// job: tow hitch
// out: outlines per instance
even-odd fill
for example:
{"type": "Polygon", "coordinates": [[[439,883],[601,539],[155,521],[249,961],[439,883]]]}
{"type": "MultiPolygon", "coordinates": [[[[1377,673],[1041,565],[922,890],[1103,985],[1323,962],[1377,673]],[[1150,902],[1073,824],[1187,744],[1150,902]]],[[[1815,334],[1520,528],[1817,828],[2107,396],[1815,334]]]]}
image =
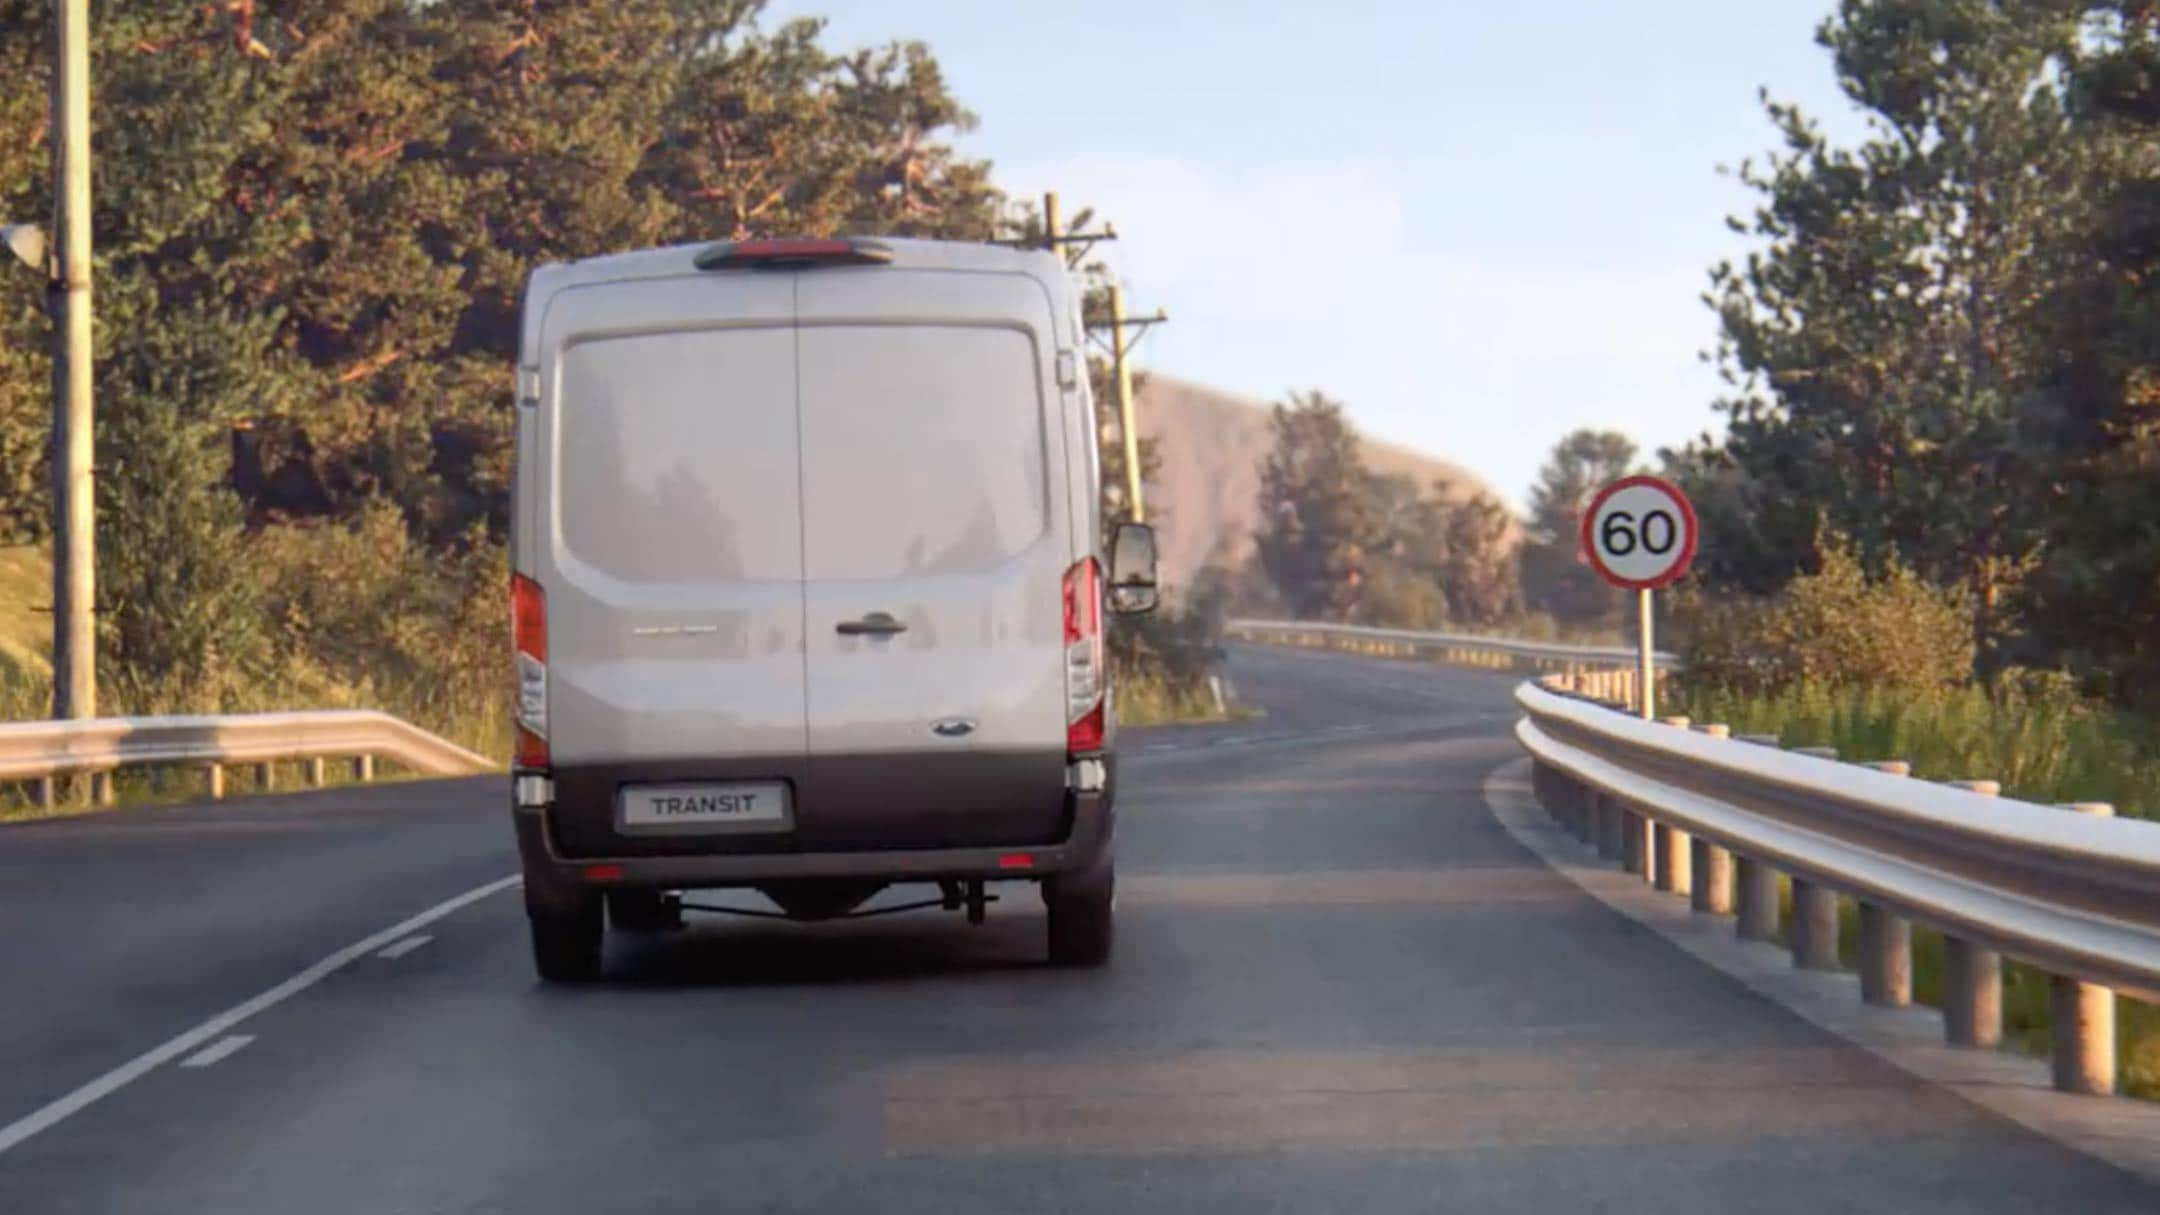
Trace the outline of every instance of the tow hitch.
{"type": "Polygon", "coordinates": [[[998,901],[1000,896],[988,893],[982,879],[941,879],[938,883],[939,897],[866,910],[855,909],[812,916],[790,913],[784,910],[768,910],[697,903],[676,900],[674,905],[681,911],[789,921],[814,921],[868,918],[924,909],[964,910],[970,925],[984,924],[987,904],[998,901]]]}

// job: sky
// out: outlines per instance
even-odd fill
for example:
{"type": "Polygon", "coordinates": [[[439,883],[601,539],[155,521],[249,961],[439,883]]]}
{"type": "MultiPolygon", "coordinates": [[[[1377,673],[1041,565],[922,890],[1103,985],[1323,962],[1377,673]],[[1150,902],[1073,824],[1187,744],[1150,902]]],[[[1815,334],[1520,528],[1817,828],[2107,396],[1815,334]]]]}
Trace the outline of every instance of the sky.
{"type": "Polygon", "coordinates": [[[1841,136],[1860,129],[1812,32],[1832,0],[1552,0],[1535,6],[1480,2],[1098,0],[1052,6],[1006,0],[772,0],[764,21],[824,16],[833,48],[915,38],[929,44],[957,97],[980,118],[960,150],[993,161],[997,183],[1019,197],[1056,189],[1067,213],[1089,204],[1114,223],[1121,239],[1100,249],[1125,285],[1129,310],[1169,312],[1136,353],[1137,365],[1267,401],[1310,388],[1342,401],[1360,430],[1469,467],[1519,509],[1551,445],[1578,426],[1621,430],[1649,453],[1718,429],[1716,374],[1697,357],[1715,343],[1715,318],[1699,300],[1709,266],[1748,247],[1723,221],[1751,208],[1751,194],[1719,169],[1774,146],[1757,90],[1802,104],[1841,136]]]}

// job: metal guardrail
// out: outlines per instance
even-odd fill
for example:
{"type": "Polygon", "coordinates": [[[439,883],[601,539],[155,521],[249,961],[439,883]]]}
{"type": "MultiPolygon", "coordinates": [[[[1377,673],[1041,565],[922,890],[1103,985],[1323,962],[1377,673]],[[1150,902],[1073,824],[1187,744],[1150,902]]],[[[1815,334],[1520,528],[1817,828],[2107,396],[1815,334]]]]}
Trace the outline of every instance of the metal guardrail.
{"type": "Polygon", "coordinates": [[[390,715],[366,710],[315,710],[206,716],[167,716],[0,723],[0,780],[31,783],[34,800],[47,807],[53,804],[56,778],[89,775],[92,800],[104,805],[111,800],[111,772],[124,766],[185,765],[204,769],[211,798],[224,795],[226,765],[254,765],[258,788],[270,788],[274,763],[305,760],[310,785],[326,783],[325,762],[331,758],[352,759],[357,779],[372,779],[377,757],[422,774],[444,776],[472,774],[500,770],[495,762],[390,715]]]}
{"type": "MultiPolygon", "coordinates": [[[[1581,646],[1474,635],[1404,630],[1337,624],[1246,619],[1232,619],[1225,623],[1225,635],[1243,639],[1293,645],[1330,646],[1366,652],[1433,657],[1452,660],[1505,659],[1546,670],[1592,667],[1616,667],[1632,671],[1638,655],[1633,648],[1618,646],[1581,646]]],[[[1661,671],[1678,666],[1676,655],[1661,651],[1653,659],[1661,671]]],[[[1509,666],[1514,663],[1487,663],[1481,665],[1509,666]]]]}
{"type": "Polygon", "coordinates": [[[1933,783],[1911,779],[1902,763],[1841,763],[1828,750],[1779,751],[1774,737],[1729,738],[1721,726],[1690,728],[1686,718],[1647,721],[1568,693],[1565,676],[1520,686],[1518,738],[1535,762],[1535,792],[1561,826],[1662,890],[1688,896],[1699,913],[1737,913],[1740,936],[1767,941],[1780,937],[1779,873],[1792,881],[1791,919],[1784,938],[1798,967],[1838,969],[1838,897],[1859,902],[1861,995],[1871,1003],[1900,1007],[1911,1002],[1911,931],[1915,922],[1942,931],[1947,945],[1942,1009],[1952,1045],[1993,1046],[2000,1040],[2002,956],[2029,963],[2051,974],[2055,1083],[2067,1092],[2110,1093],[2115,1085],[2114,989],[2148,1001],[2160,1000],[2160,824],[2110,818],[2104,805],[2055,807],[1996,797],[1992,782],[1933,783]]]}

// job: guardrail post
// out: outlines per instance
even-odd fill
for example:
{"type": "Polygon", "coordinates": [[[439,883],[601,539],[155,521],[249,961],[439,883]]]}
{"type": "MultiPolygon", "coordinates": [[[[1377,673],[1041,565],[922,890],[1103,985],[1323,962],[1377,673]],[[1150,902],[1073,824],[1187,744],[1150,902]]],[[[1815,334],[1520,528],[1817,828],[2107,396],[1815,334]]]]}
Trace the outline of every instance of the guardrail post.
{"type": "Polygon", "coordinates": [[[1837,898],[1835,892],[1815,882],[1796,877],[1792,880],[1793,920],[1790,944],[1794,966],[1807,969],[1834,970],[1839,968],[1837,898]]]}
{"type": "Polygon", "coordinates": [[[306,772],[308,784],[312,788],[320,789],[326,785],[327,781],[326,760],[320,756],[309,757],[306,763],[306,772]]]}
{"type": "Polygon", "coordinates": [[[113,772],[107,771],[97,771],[90,774],[89,783],[89,797],[92,804],[99,807],[113,806],[115,800],[113,772]]]}
{"type": "MultiPolygon", "coordinates": [[[[1735,890],[1737,913],[1736,932],[1742,939],[1773,942],[1778,935],[1779,917],[1777,875],[1765,862],[1740,855],[1735,858],[1735,890]]],[[[1779,736],[1772,734],[1747,734],[1737,736],[1739,741],[1775,748],[1779,745],[1779,736]]]]}
{"type": "MultiPolygon", "coordinates": [[[[1807,969],[1838,970],[1838,932],[1837,897],[1834,892],[1816,883],[1795,876],[1792,881],[1793,923],[1790,941],[1794,965],[1807,969]]],[[[1798,747],[1792,753],[1819,759],[1836,760],[1839,753],[1832,747],[1798,747]]]]}
{"type": "Polygon", "coordinates": [[[204,766],[207,797],[212,800],[223,800],[226,791],[224,765],[216,763],[210,763],[204,766]]]}
{"type": "Polygon", "coordinates": [[[2001,963],[1999,954],[1967,940],[1946,936],[1945,986],[1943,1004],[1946,1038],[1952,1045],[1990,1048],[1999,1045],[2001,1018],[2001,963]]]}
{"type": "MultiPolygon", "coordinates": [[[[2114,990],[2065,975],[2052,975],[2050,981],[2053,1086],[2059,1091],[2088,1095],[2112,1095],[2116,1086],[2116,999],[2114,990]]],[[[2113,817],[2114,807],[2107,803],[2070,803],[2065,809],[2097,817],[2113,817]]]]}
{"type": "Polygon", "coordinates": [[[1685,897],[1691,894],[1692,864],[1691,838],[1685,832],[1661,823],[1656,826],[1654,838],[1656,873],[1655,889],[1685,897]]]}
{"type": "MultiPolygon", "coordinates": [[[[1863,901],[1859,905],[1859,952],[1861,993],[1865,1003],[1888,1007],[1907,1007],[1912,999],[1911,921],[1881,906],[1863,901]]],[[[1906,760],[1871,762],[1862,766],[1891,775],[1910,776],[1911,766],[1906,760]]]]}
{"type": "MultiPolygon", "coordinates": [[[[1707,914],[1730,914],[1732,909],[1732,853],[1706,839],[1697,837],[1690,840],[1690,893],[1692,910],[1707,914]]],[[[1722,723],[1700,725],[1700,731],[1711,737],[1730,738],[1730,727],[1722,723]]]]}
{"type": "Polygon", "coordinates": [[[40,810],[48,811],[54,809],[56,801],[56,781],[50,774],[36,778],[32,783],[33,799],[40,810]]]}
{"type": "MultiPolygon", "coordinates": [[[[1659,890],[1687,896],[1691,890],[1693,850],[1688,833],[1660,822],[1654,832],[1656,871],[1655,887],[1659,890]]],[[[1691,723],[1689,717],[1682,715],[1661,717],[1662,724],[1685,731],[1691,723]]]]}
{"type": "Polygon", "coordinates": [[[363,754],[352,758],[354,779],[358,782],[363,783],[371,782],[374,777],[374,759],[372,755],[363,754]]]}
{"type": "MultiPolygon", "coordinates": [[[[1947,1042],[1959,1046],[1989,1048],[1999,1045],[2001,1033],[2001,997],[2002,967],[1999,953],[1966,939],[1945,935],[1946,958],[1943,1012],[1947,1042]]],[[[1947,782],[1954,786],[1986,797],[1999,795],[1999,783],[1988,780],[1947,782]]]]}
{"type": "Polygon", "coordinates": [[[256,789],[260,792],[271,792],[274,786],[274,765],[266,762],[253,765],[254,769],[256,789]]]}
{"type": "Polygon", "coordinates": [[[1778,929],[1777,873],[1764,862],[1742,856],[1736,859],[1736,875],[1737,933],[1742,938],[1761,941],[1775,941],[1778,929]]]}
{"type": "Polygon", "coordinates": [[[1622,857],[1624,870],[1646,881],[1653,880],[1652,866],[1654,859],[1651,844],[1652,820],[1622,802],[1619,809],[1622,826],[1622,857]]]}
{"type": "Polygon", "coordinates": [[[1584,820],[1591,815],[1594,797],[1587,787],[1540,764],[1535,769],[1552,795],[1548,804],[1556,808],[1556,819],[1570,835],[1580,840],[1589,839],[1584,820]]]}
{"type": "Polygon", "coordinates": [[[1859,940],[1862,997],[1866,1003],[1888,1007],[1906,1007],[1911,1001],[1911,922],[1879,906],[1862,902],[1859,908],[1859,940]]]}

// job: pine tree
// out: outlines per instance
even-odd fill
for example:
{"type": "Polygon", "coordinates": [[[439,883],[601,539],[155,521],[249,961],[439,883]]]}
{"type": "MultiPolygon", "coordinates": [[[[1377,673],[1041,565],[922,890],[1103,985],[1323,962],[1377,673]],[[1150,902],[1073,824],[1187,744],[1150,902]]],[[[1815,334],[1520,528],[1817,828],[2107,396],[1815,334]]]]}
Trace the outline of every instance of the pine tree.
{"type": "Polygon", "coordinates": [[[1615,616],[1622,606],[1620,594],[1600,580],[1580,551],[1580,521],[1594,494],[1603,486],[1632,472],[1636,456],[1636,445],[1622,434],[1587,430],[1574,431],[1556,444],[1530,494],[1530,534],[1521,556],[1524,592],[1530,607],[1567,622],[1602,621],[1615,616]]]}
{"type": "Polygon", "coordinates": [[[1293,394],[1271,414],[1274,446],[1263,467],[1260,500],[1261,525],[1254,538],[1261,564],[1299,618],[1347,620],[1358,618],[1374,549],[1385,541],[1354,433],[1339,404],[1316,391],[1293,394]]]}
{"type": "MultiPolygon", "coordinates": [[[[1817,38],[1833,55],[1842,88],[1867,113],[1870,135],[1856,148],[1835,147],[1797,107],[1766,102],[1785,150],[1740,172],[1764,202],[1738,229],[1763,239],[1766,249],[1712,272],[1712,300],[1723,322],[1719,357],[1732,391],[1723,401],[1738,510],[1778,512],[1798,503],[1853,540],[1871,567],[1899,553],[1932,581],[1976,586],[1983,634],[2006,628],[2005,600],[2042,548],[2056,490],[2043,459],[2054,406],[2042,390],[2053,360],[2042,312],[2059,288],[2092,272],[2091,248],[2078,238],[2123,146],[2075,120],[2066,105],[2066,71],[2080,50],[2078,7],[2047,0],[1844,0],[1817,38]]],[[[1778,525],[1764,539],[1790,546],[1824,528],[1778,525]]],[[[1803,555],[1766,553],[1757,565],[1798,569],[1803,555]]]]}

